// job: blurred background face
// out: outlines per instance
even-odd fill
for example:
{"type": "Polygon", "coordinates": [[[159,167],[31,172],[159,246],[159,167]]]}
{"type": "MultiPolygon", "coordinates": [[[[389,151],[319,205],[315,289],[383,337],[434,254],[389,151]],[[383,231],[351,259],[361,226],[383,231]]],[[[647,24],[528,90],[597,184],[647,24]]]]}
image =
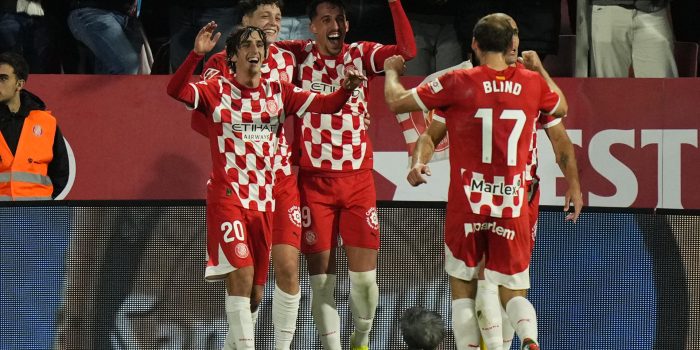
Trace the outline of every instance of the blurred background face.
{"type": "Polygon", "coordinates": [[[343,11],[338,7],[328,3],[322,3],[317,6],[317,13],[316,17],[312,19],[310,27],[311,32],[315,34],[316,44],[322,55],[336,55],[341,52],[349,25],[343,11]]]}
{"type": "Polygon", "coordinates": [[[6,104],[12,100],[19,92],[21,90],[22,82],[24,81],[18,80],[13,67],[7,64],[0,64],[0,103],[6,104]]]}
{"type": "Polygon", "coordinates": [[[281,25],[282,14],[280,8],[275,5],[266,4],[260,6],[250,15],[243,16],[242,23],[245,26],[252,26],[260,28],[264,30],[268,43],[277,41],[281,25]]]}

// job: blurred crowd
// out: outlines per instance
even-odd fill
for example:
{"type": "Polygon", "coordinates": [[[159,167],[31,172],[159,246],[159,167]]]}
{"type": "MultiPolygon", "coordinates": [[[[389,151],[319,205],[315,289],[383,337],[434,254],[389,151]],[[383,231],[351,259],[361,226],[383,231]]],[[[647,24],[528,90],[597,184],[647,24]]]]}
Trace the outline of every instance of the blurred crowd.
{"type": "MultiPolygon", "coordinates": [[[[470,58],[471,31],[477,19],[488,13],[503,12],[512,16],[519,25],[520,50],[535,50],[545,62],[569,65],[560,76],[625,77],[679,77],[678,55],[695,55],[693,71],[697,74],[697,45],[700,41],[700,27],[692,22],[700,16],[700,1],[692,0],[401,0],[415,34],[419,55],[407,64],[407,75],[426,75],[457,64],[470,58]],[[575,34],[577,39],[573,45],[560,45],[562,38],[573,38],[575,34]],[[678,42],[684,45],[683,52],[679,52],[678,42]]],[[[241,14],[235,0],[0,0],[0,52],[13,51],[22,54],[29,62],[31,73],[106,74],[168,74],[174,71],[185,58],[199,29],[211,20],[215,21],[225,36],[240,22],[241,14]]],[[[367,40],[385,43],[394,42],[394,32],[387,0],[348,0],[349,41],[367,40]]],[[[285,39],[302,39],[313,38],[308,26],[305,0],[287,0],[284,4],[280,38],[285,39]]]]}

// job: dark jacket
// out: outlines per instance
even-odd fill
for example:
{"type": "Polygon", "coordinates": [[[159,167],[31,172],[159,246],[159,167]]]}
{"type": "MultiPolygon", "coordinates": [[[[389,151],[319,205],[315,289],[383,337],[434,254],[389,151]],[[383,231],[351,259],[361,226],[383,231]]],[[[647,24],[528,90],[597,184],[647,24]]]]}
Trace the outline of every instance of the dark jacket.
{"type": "MultiPolygon", "coordinates": [[[[20,90],[20,97],[21,104],[17,113],[11,113],[6,104],[0,104],[0,132],[5,140],[12,153],[15,155],[25,119],[32,110],[46,110],[44,102],[40,98],[26,90],[20,90]]],[[[69,163],[67,151],[63,136],[57,125],[53,147],[53,159],[49,165],[47,174],[51,179],[53,186],[53,192],[52,197],[56,197],[65,187],[68,181],[69,173],[69,163]]]]}

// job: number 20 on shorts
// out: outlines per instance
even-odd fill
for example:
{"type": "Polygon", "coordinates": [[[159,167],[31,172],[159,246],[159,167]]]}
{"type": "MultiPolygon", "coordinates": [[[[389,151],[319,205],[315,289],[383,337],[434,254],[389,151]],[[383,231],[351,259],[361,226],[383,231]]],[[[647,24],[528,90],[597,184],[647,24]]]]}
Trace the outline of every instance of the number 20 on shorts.
{"type": "Polygon", "coordinates": [[[238,220],[231,222],[223,222],[221,225],[221,230],[224,234],[224,242],[228,243],[233,242],[237,240],[243,242],[245,239],[245,232],[243,224],[238,220]]]}

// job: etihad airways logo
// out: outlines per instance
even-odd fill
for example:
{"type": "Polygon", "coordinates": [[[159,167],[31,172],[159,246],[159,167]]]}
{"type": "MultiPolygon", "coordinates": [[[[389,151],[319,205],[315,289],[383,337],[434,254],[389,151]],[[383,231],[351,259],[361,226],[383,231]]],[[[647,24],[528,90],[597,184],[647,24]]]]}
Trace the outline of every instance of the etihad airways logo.
{"type": "Polygon", "coordinates": [[[238,123],[234,124],[231,124],[231,131],[242,134],[242,139],[246,141],[268,141],[272,140],[272,136],[276,134],[279,127],[279,125],[275,124],[268,124],[246,123],[238,123]]]}
{"type": "MultiPolygon", "coordinates": [[[[313,92],[320,93],[325,95],[330,94],[336,91],[339,87],[334,85],[328,84],[321,82],[315,82],[315,81],[310,83],[310,90],[313,92]]],[[[355,89],[352,94],[353,97],[358,97],[360,93],[360,89],[355,89]]]]}
{"type": "Polygon", "coordinates": [[[465,236],[467,236],[471,233],[483,231],[490,231],[500,236],[509,240],[513,240],[515,237],[515,231],[510,229],[505,228],[496,224],[496,222],[487,222],[483,223],[464,223],[465,232],[465,236]]]}
{"type": "Polygon", "coordinates": [[[471,192],[488,193],[496,195],[509,196],[514,196],[518,195],[518,192],[522,185],[519,178],[516,183],[512,185],[507,185],[503,182],[497,183],[491,183],[487,182],[482,179],[472,178],[470,184],[471,192]]]}

